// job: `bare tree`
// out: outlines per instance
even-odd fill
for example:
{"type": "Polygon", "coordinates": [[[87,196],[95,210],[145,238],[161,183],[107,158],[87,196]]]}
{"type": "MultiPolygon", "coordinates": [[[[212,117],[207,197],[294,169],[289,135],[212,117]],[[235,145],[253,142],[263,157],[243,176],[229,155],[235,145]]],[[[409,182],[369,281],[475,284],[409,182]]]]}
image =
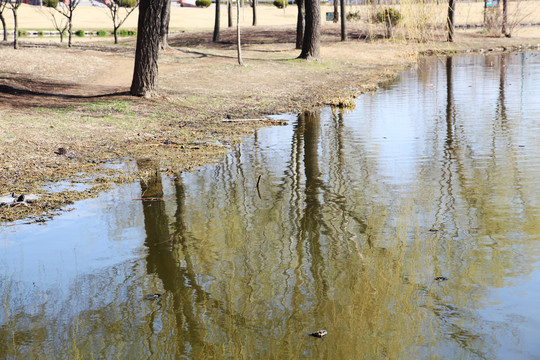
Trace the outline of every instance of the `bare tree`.
{"type": "Polygon", "coordinates": [[[72,47],[72,30],[73,18],[74,12],[81,0],[66,0],[64,1],[59,1],[59,6],[53,7],[54,11],[55,10],[67,19],[68,37],[68,47],[72,47]]]}
{"type": "Polygon", "coordinates": [[[109,14],[113,23],[113,29],[114,43],[118,45],[118,30],[129,16],[138,6],[138,0],[92,0],[92,4],[96,6],[96,3],[104,4],[108,8],[109,14]]]}
{"type": "Polygon", "coordinates": [[[333,0],[333,5],[334,9],[333,16],[333,22],[336,23],[337,23],[339,19],[338,6],[338,0],[333,0]]]}
{"type": "Polygon", "coordinates": [[[162,8],[165,4],[163,0],[140,0],[137,36],[134,71],[130,93],[135,96],[153,97],[158,95],[158,59],[161,21],[162,8]]]}
{"type": "Polygon", "coordinates": [[[305,0],[305,31],[303,39],[302,51],[299,57],[300,58],[308,60],[318,60],[320,56],[320,30],[321,26],[320,5],[319,0],[305,0]]]}
{"type": "Polygon", "coordinates": [[[47,8],[51,17],[52,22],[54,27],[59,33],[60,37],[60,41],[63,42],[64,34],[68,26],[68,20],[64,17],[63,16],[58,14],[53,8],[53,3],[49,1],[46,5],[47,8]]]}
{"type": "Polygon", "coordinates": [[[3,41],[7,41],[7,32],[5,19],[3,15],[3,12],[7,4],[7,0],[0,0],[0,20],[2,24],[3,32],[3,41]]]}
{"type": "Polygon", "coordinates": [[[14,49],[18,49],[19,48],[18,39],[18,20],[17,11],[20,6],[22,2],[22,0],[7,0],[8,3],[13,13],[14,23],[14,49]]]}
{"type": "Polygon", "coordinates": [[[243,59],[242,61],[241,44],[241,40],[240,21],[240,0],[236,0],[237,16],[237,52],[239,65],[244,66],[243,59]]]}
{"type": "Polygon", "coordinates": [[[213,42],[219,42],[220,40],[220,0],[216,0],[215,5],[216,9],[215,14],[215,21],[213,35],[213,42]]]}
{"type": "Polygon", "coordinates": [[[453,43],[454,39],[454,22],[455,4],[455,0],[449,0],[448,11],[447,23],[448,31],[448,41],[453,43]]]}
{"type": "Polygon", "coordinates": [[[297,5],[298,9],[297,21],[296,42],[296,49],[302,49],[303,40],[304,36],[305,22],[305,1],[303,0],[296,0],[297,5]]]}
{"type": "Polygon", "coordinates": [[[165,4],[163,7],[161,16],[160,37],[160,48],[165,50],[168,46],[168,37],[170,17],[171,5],[171,0],[165,0],[165,4]]]}

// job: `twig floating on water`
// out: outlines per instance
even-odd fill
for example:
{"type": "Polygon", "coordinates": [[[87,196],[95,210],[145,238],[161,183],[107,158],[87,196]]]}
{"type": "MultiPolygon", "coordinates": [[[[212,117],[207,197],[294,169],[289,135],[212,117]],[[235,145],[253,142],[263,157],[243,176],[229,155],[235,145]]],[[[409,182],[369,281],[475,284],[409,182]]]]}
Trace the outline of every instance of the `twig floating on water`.
{"type": "Polygon", "coordinates": [[[260,199],[262,199],[260,193],[259,185],[260,181],[262,175],[259,175],[256,186],[258,195],[260,199]]]}

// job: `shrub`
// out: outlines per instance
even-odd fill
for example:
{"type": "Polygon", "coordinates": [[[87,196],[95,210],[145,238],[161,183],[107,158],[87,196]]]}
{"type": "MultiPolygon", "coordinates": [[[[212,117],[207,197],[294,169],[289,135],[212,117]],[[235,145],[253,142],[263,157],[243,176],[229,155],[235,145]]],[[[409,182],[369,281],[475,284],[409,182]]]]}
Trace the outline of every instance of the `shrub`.
{"type": "Polygon", "coordinates": [[[197,7],[209,7],[211,4],[211,0],[196,0],[195,4],[196,4],[197,7]]]}
{"type": "Polygon", "coordinates": [[[114,0],[115,3],[121,7],[132,8],[137,6],[138,2],[138,0],[114,0]]]}
{"type": "Polygon", "coordinates": [[[129,30],[121,29],[123,30],[118,30],[117,33],[118,36],[133,36],[137,35],[137,32],[134,30],[129,30]]]}
{"type": "Polygon", "coordinates": [[[76,36],[83,37],[85,36],[85,32],[82,30],[77,30],[75,33],[76,36]]]}
{"type": "Polygon", "coordinates": [[[43,6],[52,8],[56,8],[58,5],[58,0],[43,0],[42,2],[43,6]]]}
{"type": "Polygon", "coordinates": [[[283,7],[288,5],[288,0],[274,0],[273,4],[278,8],[283,8],[283,7]]]}
{"type": "Polygon", "coordinates": [[[97,36],[102,37],[107,35],[107,32],[103,30],[99,30],[98,32],[97,30],[97,36]]]}
{"type": "Polygon", "coordinates": [[[383,10],[385,11],[378,12],[376,15],[376,21],[380,23],[388,23],[392,26],[396,25],[400,20],[401,19],[401,15],[399,11],[393,8],[387,8],[383,10]]]}
{"type": "Polygon", "coordinates": [[[360,11],[355,11],[357,12],[349,12],[346,17],[347,21],[359,21],[361,20],[361,16],[360,11]]]}

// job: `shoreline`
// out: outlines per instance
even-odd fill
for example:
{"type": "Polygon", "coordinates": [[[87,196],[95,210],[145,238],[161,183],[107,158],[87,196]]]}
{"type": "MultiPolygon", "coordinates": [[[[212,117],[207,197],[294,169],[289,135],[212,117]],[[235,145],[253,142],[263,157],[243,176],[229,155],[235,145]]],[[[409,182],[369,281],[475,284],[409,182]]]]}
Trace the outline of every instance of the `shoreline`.
{"type": "Polygon", "coordinates": [[[367,41],[351,40],[344,43],[333,41],[340,34],[336,29],[324,30],[322,48],[322,61],[306,62],[298,59],[288,28],[279,31],[274,28],[261,27],[244,31],[244,59],[248,66],[244,68],[235,65],[234,30],[222,31],[222,42],[217,45],[204,40],[211,32],[196,32],[171,36],[171,48],[160,53],[160,98],[150,100],[135,98],[126,94],[131,76],[134,46],[132,41],[116,47],[99,43],[75,44],[74,48],[21,41],[22,50],[10,50],[7,44],[0,45],[0,59],[9,71],[0,72],[3,82],[0,94],[0,150],[4,155],[0,161],[0,198],[12,193],[40,196],[31,206],[0,207],[0,224],[5,225],[18,220],[43,221],[64,209],[75,201],[95,196],[113,184],[144,179],[145,174],[157,171],[174,174],[192,170],[204,164],[213,163],[259,127],[281,124],[265,116],[335,105],[352,104],[357,96],[377,89],[417,63],[419,56],[534,50],[540,50],[540,37],[488,38],[471,31],[459,31],[457,43],[438,42],[418,44],[386,40],[367,41]],[[139,172],[123,173],[102,166],[119,158],[138,159],[139,172]],[[45,191],[43,186],[65,181],[88,186],[84,191],[71,190],[59,192],[45,191]],[[265,43],[268,30],[277,38],[284,38],[285,42],[265,43]]]}

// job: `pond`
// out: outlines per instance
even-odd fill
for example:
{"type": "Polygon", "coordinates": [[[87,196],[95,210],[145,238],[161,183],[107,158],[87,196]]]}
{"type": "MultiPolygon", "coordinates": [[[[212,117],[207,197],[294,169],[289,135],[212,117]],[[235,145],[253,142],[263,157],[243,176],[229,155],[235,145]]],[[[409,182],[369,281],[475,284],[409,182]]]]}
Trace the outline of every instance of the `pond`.
{"type": "Polygon", "coordinates": [[[331,359],[534,358],[540,356],[540,181],[540,56],[536,52],[426,59],[417,70],[403,73],[399,80],[372,94],[359,96],[355,111],[341,112],[328,108],[287,117],[289,125],[260,129],[217,164],[172,177],[164,175],[120,187],[74,205],[71,210],[44,224],[6,226],[0,227],[0,354],[7,358],[254,359],[331,359]],[[323,328],[328,334],[320,339],[307,335],[323,328]]]}

